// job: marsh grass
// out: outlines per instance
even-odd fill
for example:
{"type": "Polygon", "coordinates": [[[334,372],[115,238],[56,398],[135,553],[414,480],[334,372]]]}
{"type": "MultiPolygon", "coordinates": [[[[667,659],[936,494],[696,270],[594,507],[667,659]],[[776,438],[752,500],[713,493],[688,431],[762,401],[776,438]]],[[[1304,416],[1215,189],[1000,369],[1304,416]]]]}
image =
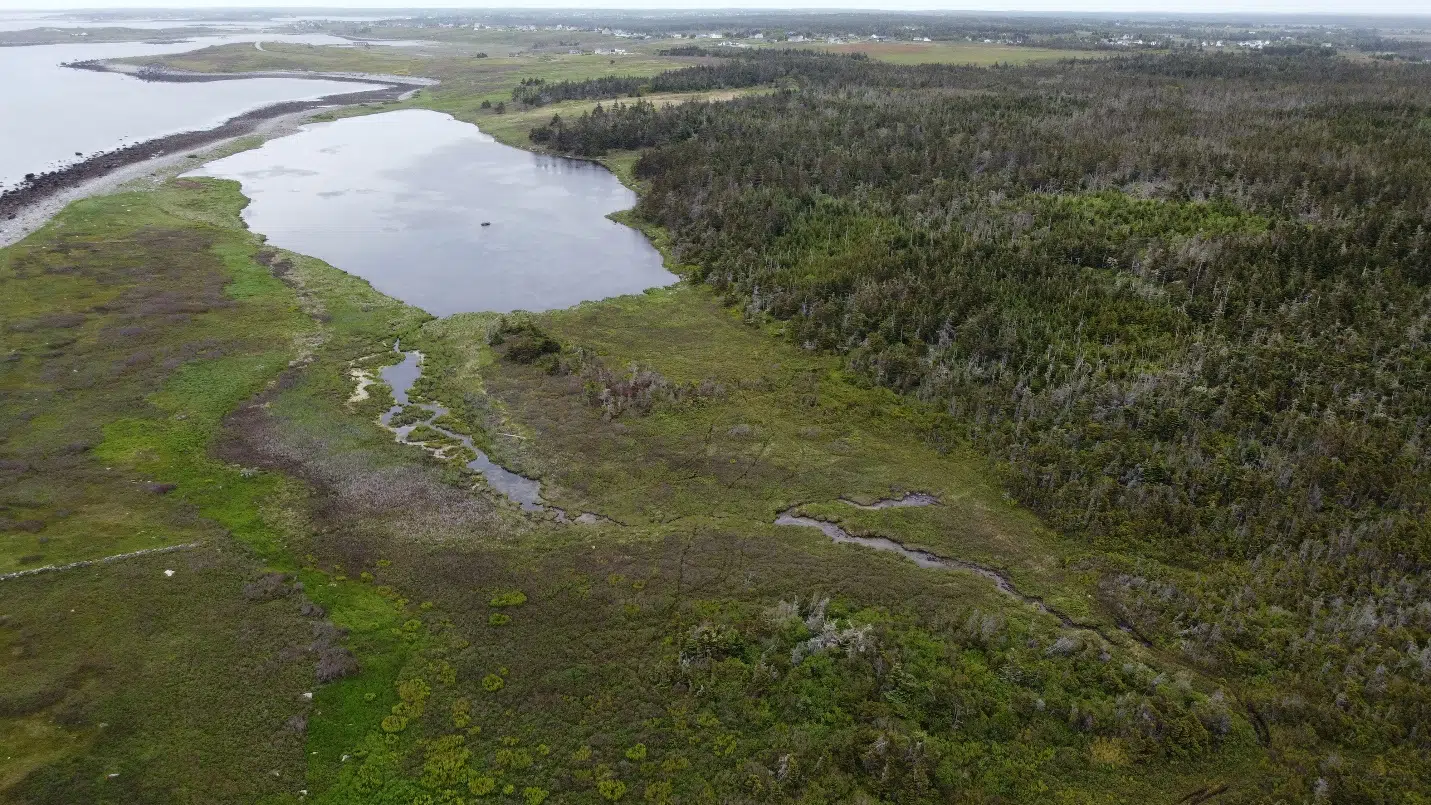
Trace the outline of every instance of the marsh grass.
{"type": "MultiPolygon", "coordinates": [[[[283,497],[283,482],[273,477],[248,478],[205,457],[225,411],[260,389],[288,360],[284,340],[270,341],[271,333],[299,334],[310,326],[281,284],[252,262],[252,241],[234,226],[242,200],[232,188],[203,185],[144,194],[124,194],[77,203],[39,233],[0,254],[0,318],[37,324],[0,333],[13,360],[5,365],[5,467],[22,470],[4,486],[4,506],[41,522],[45,561],[69,561],[182,542],[201,541],[201,549],[2,583],[3,630],[14,647],[0,660],[8,694],[29,690],[37,694],[0,718],[10,733],[47,718],[52,736],[8,753],[0,777],[18,785],[29,802],[152,801],[197,785],[222,798],[281,790],[302,777],[301,738],[276,742],[272,736],[302,708],[298,693],[311,685],[311,660],[281,650],[301,644],[306,625],[292,600],[250,601],[241,593],[257,566],[236,544],[276,557],[282,540],[264,521],[265,502],[283,497]],[[182,759],[195,753],[215,759],[206,771],[182,759]],[[60,349],[43,346],[62,328],[71,340],[60,349]],[[229,228],[199,222],[223,211],[229,228]]],[[[7,558],[31,548],[6,539],[7,558]]]]}

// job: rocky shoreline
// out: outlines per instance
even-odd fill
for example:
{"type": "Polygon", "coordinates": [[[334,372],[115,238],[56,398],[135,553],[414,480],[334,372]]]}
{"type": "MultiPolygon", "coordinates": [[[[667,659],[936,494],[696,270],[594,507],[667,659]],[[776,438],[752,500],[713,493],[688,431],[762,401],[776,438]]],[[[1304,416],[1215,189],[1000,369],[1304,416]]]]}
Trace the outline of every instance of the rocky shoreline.
{"type": "Polygon", "coordinates": [[[65,65],[73,68],[131,75],[142,80],[181,82],[275,77],[335,80],[382,86],[372,89],[330,95],[314,100],[285,102],[258,108],[234,117],[211,129],[178,133],[95,154],[78,162],[51,171],[27,175],[21,184],[0,192],[0,223],[14,220],[27,208],[64,191],[105,176],[123,168],[253,133],[262,122],[324,107],[399,100],[418,90],[438,83],[430,79],[349,73],[252,73],[213,75],[170,70],[166,68],[97,62],[80,62],[65,65]]]}

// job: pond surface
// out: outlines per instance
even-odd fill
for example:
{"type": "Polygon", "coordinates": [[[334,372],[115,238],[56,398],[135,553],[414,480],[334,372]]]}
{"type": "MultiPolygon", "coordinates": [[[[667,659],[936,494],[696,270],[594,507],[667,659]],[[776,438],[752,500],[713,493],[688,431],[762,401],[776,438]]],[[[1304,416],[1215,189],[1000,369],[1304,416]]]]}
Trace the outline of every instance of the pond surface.
{"type": "Polygon", "coordinates": [[[200,83],[156,83],[118,74],[77,70],[60,66],[64,62],[176,53],[229,42],[268,41],[350,45],[349,41],[330,36],[246,34],[197,38],[174,44],[125,43],[44,45],[0,48],[0,184],[11,188],[27,174],[48,171],[79,160],[76,151],[86,155],[179,132],[211,128],[242,112],[284,101],[306,100],[371,88],[363,84],[322,80],[268,78],[200,83]]]}
{"type": "Polygon", "coordinates": [[[377,290],[442,317],[459,312],[562,309],[583,301],[633,293],[677,281],[644,236],[603,216],[635,205],[635,196],[604,168],[590,163],[539,155],[500,144],[474,126],[435,111],[405,110],[305,126],[299,134],[268,141],[264,146],[208,164],[194,174],[239,180],[252,203],[243,212],[248,225],[278,246],[315,257],[370,281],[377,290]]]}

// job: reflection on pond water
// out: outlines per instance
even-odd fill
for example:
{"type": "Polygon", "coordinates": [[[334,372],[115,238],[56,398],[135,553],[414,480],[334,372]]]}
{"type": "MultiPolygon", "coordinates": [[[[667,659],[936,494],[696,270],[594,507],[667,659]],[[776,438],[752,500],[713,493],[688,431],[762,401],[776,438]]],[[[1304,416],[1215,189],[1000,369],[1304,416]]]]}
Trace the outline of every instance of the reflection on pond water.
{"type": "Polygon", "coordinates": [[[590,163],[539,155],[498,143],[472,125],[433,111],[406,110],[306,126],[301,132],[205,166],[195,174],[237,179],[252,202],[243,214],[251,228],[266,235],[274,245],[316,257],[371,282],[380,291],[440,316],[473,311],[547,310],[670,284],[677,278],[665,270],[660,256],[640,233],[603,217],[634,205],[636,196],[604,168],[590,163]]]}

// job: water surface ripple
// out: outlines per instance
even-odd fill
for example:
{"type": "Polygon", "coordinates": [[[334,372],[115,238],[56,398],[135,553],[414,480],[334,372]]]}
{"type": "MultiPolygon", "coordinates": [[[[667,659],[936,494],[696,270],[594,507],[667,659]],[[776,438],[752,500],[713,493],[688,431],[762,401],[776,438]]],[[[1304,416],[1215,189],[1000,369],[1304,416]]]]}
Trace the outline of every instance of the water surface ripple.
{"type": "Polygon", "coordinates": [[[633,206],[636,197],[606,169],[590,163],[536,154],[501,144],[472,125],[434,111],[404,110],[305,126],[301,132],[204,166],[196,174],[239,180],[252,202],[243,214],[250,227],[281,247],[316,257],[372,283],[380,291],[439,316],[478,311],[549,310],[669,284],[677,278],[664,269],[660,255],[641,234],[604,216],[633,206]]]}

